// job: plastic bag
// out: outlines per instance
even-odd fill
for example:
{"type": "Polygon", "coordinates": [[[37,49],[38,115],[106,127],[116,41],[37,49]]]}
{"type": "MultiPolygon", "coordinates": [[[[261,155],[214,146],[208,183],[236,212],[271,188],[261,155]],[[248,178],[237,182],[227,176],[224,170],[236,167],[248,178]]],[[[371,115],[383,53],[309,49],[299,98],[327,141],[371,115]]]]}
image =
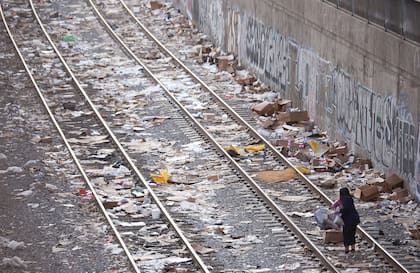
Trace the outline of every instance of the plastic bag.
{"type": "Polygon", "coordinates": [[[344,224],[342,217],[338,214],[337,213],[333,222],[338,228],[341,228],[344,224]]]}
{"type": "MultiPolygon", "coordinates": [[[[340,222],[335,223],[336,218],[337,214],[336,213],[331,211],[327,208],[321,208],[317,210],[316,210],[314,214],[314,216],[318,225],[322,230],[329,229],[340,229],[342,225],[339,225],[340,222]]],[[[342,220],[340,216],[341,222],[342,220]]]]}

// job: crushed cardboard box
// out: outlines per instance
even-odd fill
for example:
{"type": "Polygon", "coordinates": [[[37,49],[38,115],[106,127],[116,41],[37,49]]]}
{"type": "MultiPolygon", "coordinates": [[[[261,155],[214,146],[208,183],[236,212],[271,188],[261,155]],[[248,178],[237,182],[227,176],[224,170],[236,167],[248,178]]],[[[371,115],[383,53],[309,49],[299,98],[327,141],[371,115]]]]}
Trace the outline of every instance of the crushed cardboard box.
{"type": "Polygon", "coordinates": [[[343,242],[343,234],[341,230],[325,230],[323,235],[323,239],[324,243],[336,243],[343,242]]]}
{"type": "Polygon", "coordinates": [[[219,56],[215,59],[217,59],[217,67],[219,71],[226,71],[230,73],[231,73],[235,72],[237,64],[233,55],[230,55],[226,56],[219,56]]]}
{"type": "Polygon", "coordinates": [[[398,176],[399,175],[393,174],[392,175],[386,178],[385,181],[386,186],[389,191],[393,190],[395,188],[399,187],[403,187],[405,181],[398,176]]]}
{"type": "Polygon", "coordinates": [[[308,121],[309,119],[309,117],[307,111],[298,111],[294,112],[279,112],[276,117],[277,119],[277,121],[287,123],[293,123],[303,121],[308,121]]]}
{"type": "Polygon", "coordinates": [[[153,10],[159,9],[163,7],[163,4],[162,4],[157,1],[150,1],[150,6],[152,11],[153,10]]]}
{"type": "Polygon", "coordinates": [[[262,180],[266,182],[280,182],[289,180],[297,177],[297,173],[291,168],[286,168],[288,169],[273,171],[268,171],[258,172],[256,176],[256,178],[262,180]]]}
{"type": "Polygon", "coordinates": [[[379,196],[379,191],[377,186],[375,185],[362,185],[364,186],[357,187],[354,193],[354,197],[360,200],[365,201],[371,201],[376,200],[379,196]]]}

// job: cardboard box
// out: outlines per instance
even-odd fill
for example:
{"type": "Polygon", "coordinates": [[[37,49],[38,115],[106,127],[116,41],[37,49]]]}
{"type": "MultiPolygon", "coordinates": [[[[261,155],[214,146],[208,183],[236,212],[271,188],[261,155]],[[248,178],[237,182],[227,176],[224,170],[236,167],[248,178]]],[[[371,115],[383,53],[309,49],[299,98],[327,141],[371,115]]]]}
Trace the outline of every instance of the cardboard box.
{"type": "Polygon", "coordinates": [[[376,185],[363,185],[365,186],[357,187],[354,193],[354,197],[360,200],[365,201],[371,201],[377,199],[379,196],[379,191],[376,185]]]}
{"type": "Polygon", "coordinates": [[[393,193],[396,195],[393,195],[393,199],[396,200],[402,200],[409,195],[408,190],[401,188],[395,188],[393,191],[393,193]]]}
{"type": "Polygon", "coordinates": [[[291,102],[291,100],[283,99],[278,100],[277,102],[279,106],[279,111],[282,112],[286,112],[288,107],[288,104],[292,103],[291,102]]]}
{"type": "Polygon", "coordinates": [[[163,6],[162,4],[157,1],[150,1],[150,6],[152,10],[159,9],[163,6]]]}
{"type": "Polygon", "coordinates": [[[245,76],[236,76],[235,79],[237,82],[238,83],[242,85],[250,85],[256,81],[258,80],[254,77],[255,76],[249,75],[245,76]]]}
{"type": "Polygon", "coordinates": [[[228,55],[230,56],[221,56],[217,57],[217,67],[219,71],[226,71],[230,73],[231,73],[235,72],[236,68],[236,62],[234,59],[233,55],[228,55]]]}
{"type": "Polygon", "coordinates": [[[201,46],[201,53],[204,54],[209,54],[212,50],[212,48],[207,46],[203,46],[202,48],[201,46]]]}
{"type": "Polygon", "coordinates": [[[392,174],[392,175],[385,179],[385,183],[388,190],[391,190],[398,187],[403,187],[405,181],[395,174],[392,174]]]}
{"type": "Polygon", "coordinates": [[[257,114],[265,116],[270,116],[274,114],[278,109],[278,105],[270,102],[265,101],[263,102],[258,104],[252,107],[252,110],[256,112],[257,114]]]}
{"type": "Polygon", "coordinates": [[[281,112],[277,114],[277,119],[279,122],[292,123],[296,122],[305,121],[309,120],[309,117],[307,111],[299,111],[297,112],[281,112]]]}
{"type": "Polygon", "coordinates": [[[324,243],[338,243],[343,242],[343,234],[341,230],[325,230],[323,235],[323,239],[324,243]]]}
{"type": "Polygon", "coordinates": [[[315,166],[320,166],[321,161],[320,160],[319,158],[312,158],[311,162],[312,164],[312,166],[317,167],[315,166]]]}
{"type": "Polygon", "coordinates": [[[420,240],[420,224],[418,225],[416,226],[418,227],[411,229],[409,229],[410,236],[415,239],[418,240],[420,240]]]}
{"type": "Polygon", "coordinates": [[[334,148],[330,148],[328,152],[329,155],[333,154],[340,155],[346,154],[348,152],[347,147],[348,146],[341,146],[334,148]]]}

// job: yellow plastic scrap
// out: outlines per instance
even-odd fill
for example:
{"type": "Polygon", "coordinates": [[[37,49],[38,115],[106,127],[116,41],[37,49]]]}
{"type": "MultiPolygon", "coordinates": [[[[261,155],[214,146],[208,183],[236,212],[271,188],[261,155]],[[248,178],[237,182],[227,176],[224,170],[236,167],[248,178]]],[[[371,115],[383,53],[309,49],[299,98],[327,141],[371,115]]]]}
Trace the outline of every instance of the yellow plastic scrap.
{"type": "Polygon", "coordinates": [[[320,145],[319,143],[314,140],[310,139],[312,140],[308,140],[308,144],[309,144],[311,148],[314,152],[317,151],[320,145]]]}
{"type": "Polygon", "coordinates": [[[253,152],[253,153],[261,151],[265,149],[265,144],[262,144],[258,145],[249,145],[244,147],[244,150],[248,152],[253,152]]]}
{"type": "Polygon", "coordinates": [[[300,165],[296,166],[296,168],[302,173],[306,175],[311,174],[311,171],[305,167],[300,165]]]}
{"type": "Polygon", "coordinates": [[[159,183],[168,183],[169,178],[169,174],[167,169],[161,169],[160,172],[161,173],[157,175],[153,175],[152,173],[151,178],[152,178],[154,182],[159,183]]]}
{"type": "Polygon", "coordinates": [[[224,147],[224,150],[227,151],[233,151],[238,154],[239,154],[240,150],[240,148],[238,148],[232,145],[224,147]]]}

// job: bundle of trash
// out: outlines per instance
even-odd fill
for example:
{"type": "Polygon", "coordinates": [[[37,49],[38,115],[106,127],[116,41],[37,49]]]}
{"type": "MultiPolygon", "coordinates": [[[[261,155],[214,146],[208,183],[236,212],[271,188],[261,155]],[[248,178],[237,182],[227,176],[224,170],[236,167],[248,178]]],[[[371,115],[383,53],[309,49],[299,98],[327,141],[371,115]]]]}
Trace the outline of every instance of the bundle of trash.
{"type": "Polygon", "coordinates": [[[319,209],[315,211],[314,216],[318,225],[319,226],[321,230],[334,229],[338,230],[339,228],[340,230],[343,225],[343,221],[340,215],[336,212],[327,208],[319,208],[319,209]]]}

